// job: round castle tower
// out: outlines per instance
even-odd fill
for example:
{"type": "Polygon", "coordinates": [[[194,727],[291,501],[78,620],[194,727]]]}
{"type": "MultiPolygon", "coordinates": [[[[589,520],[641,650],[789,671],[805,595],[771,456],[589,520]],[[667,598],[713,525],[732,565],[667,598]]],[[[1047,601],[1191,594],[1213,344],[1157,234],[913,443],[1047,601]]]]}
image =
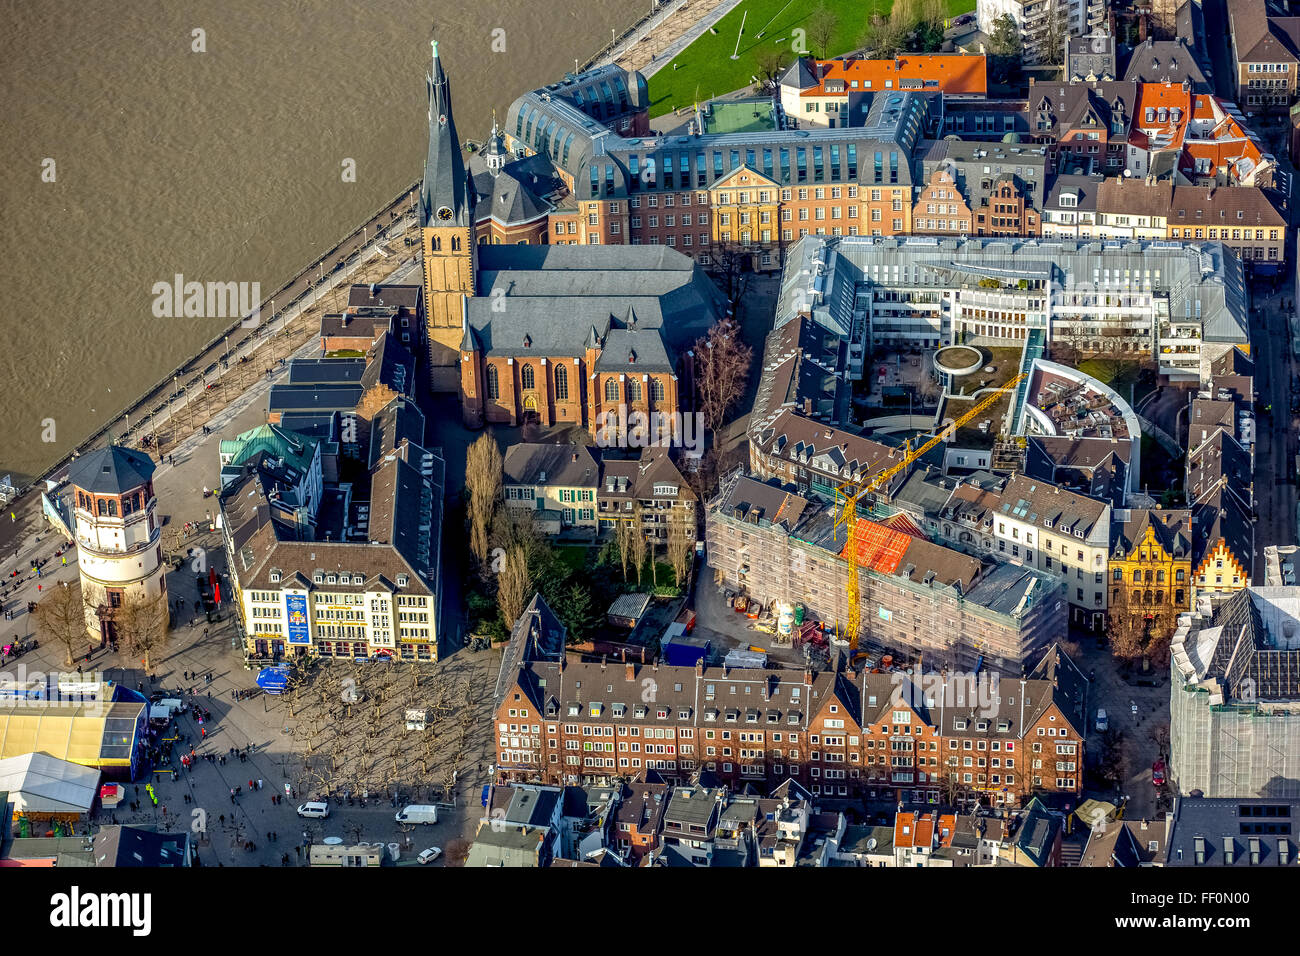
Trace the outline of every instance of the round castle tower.
{"type": "Polygon", "coordinates": [[[156,465],[148,455],[113,444],[78,458],[69,469],[68,480],[73,489],[73,512],[81,587],[88,635],[92,643],[102,644],[114,635],[113,620],[116,611],[127,603],[156,602],[158,613],[167,617],[169,610],[161,546],[161,529],[155,517],[156,501],[151,479],[156,465]]]}

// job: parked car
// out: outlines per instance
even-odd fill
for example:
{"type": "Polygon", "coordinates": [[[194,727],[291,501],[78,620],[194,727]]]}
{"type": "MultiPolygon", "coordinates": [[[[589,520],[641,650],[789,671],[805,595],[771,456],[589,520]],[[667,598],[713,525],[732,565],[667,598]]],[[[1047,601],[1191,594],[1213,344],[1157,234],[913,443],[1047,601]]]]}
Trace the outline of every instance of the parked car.
{"type": "Polygon", "coordinates": [[[423,824],[437,824],[437,807],[430,805],[409,805],[395,815],[396,822],[400,823],[423,824]]]}
{"type": "Polygon", "coordinates": [[[301,817],[322,819],[329,816],[329,808],[327,804],[323,802],[307,802],[297,807],[297,814],[301,817]]]}
{"type": "Polygon", "coordinates": [[[1154,786],[1158,789],[1164,786],[1165,782],[1165,766],[1163,761],[1159,758],[1153,763],[1152,770],[1152,781],[1154,786]]]}
{"type": "Polygon", "coordinates": [[[1095,720],[1095,730],[1099,733],[1105,732],[1108,728],[1108,719],[1105,709],[1098,709],[1095,720]]]}
{"type": "Polygon", "coordinates": [[[953,19],[952,24],[954,26],[961,26],[975,21],[976,17],[974,13],[968,13],[959,16],[953,19]]]}
{"type": "Polygon", "coordinates": [[[442,855],[442,850],[438,847],[431,847],[420,852],[417,858],[419,863],[423,865],[436,861],[442,855]]]}

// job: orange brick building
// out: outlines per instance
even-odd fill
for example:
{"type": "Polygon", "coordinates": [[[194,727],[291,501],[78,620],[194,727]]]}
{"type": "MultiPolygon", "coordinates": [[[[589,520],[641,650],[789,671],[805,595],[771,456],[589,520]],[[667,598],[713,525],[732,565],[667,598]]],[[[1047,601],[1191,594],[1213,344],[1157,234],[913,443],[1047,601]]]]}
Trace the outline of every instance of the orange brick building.
{"type": "Polygon", "coordinates": [[[603,782],[655,769],[666,781],[687,779],[698,770],[708,770],[733,789],[749,782],[773,787],[791,779],[818,795],[939,802],[979,796],[988,805],[1015,806],[1032,793],[1081,793],[1083,777],[1085,679],[1070,659],[1054,647],[1026,680],[974,681],[970,677],[929,675],[900,685],[895,674],[856,674],[850,669],[795,672],[619,663],[583,663],[565,658],[562,649],[546,660],[520,646],[530,631],[519,627],[505,655],[515,663],[503,670],[494,714],[498,772],[504,780],[552,783],[603,782]]]}

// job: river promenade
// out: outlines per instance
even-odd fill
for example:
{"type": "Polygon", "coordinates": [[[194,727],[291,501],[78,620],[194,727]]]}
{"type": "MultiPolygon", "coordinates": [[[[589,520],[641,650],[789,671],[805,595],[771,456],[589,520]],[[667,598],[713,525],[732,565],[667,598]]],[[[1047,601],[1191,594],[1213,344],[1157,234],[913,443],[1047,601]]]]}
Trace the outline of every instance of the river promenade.
{"type": "Polygon", "coordinates": [[[0,520],[0,556],[33,546],[36,536],[53,534],[42,513],[41,495],[48,483],[59,484],[75,457],[112,439],[146,451],[158,461],[175,449],[248,391],[250,386],[269,377],[290,357],[318,339],[320,316],[344,309],[350,284],[384,281],[390,274],[418,267],[418,246],[405,246],[404,238],[417,236],[418,181],[382,207],[261,303],[259,325],[246,328],[241,317],[78,445],[72,452],[26,486],[6,506],[9,520],[0,520]],[[142,444],[146,435],[153,439],[147,448],[142,444]]]}

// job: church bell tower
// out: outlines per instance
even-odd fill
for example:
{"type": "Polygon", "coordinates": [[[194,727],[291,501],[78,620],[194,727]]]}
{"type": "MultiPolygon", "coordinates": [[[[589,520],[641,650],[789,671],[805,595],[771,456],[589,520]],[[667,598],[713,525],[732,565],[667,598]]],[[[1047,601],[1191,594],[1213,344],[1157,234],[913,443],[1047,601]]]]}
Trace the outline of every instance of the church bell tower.
{"type": "Polygon", "coordinates": [[[438,42],[432,41],[432,63],[427,77],[429,141],[420,200],[425,297],[430,353],[431,390],[456,392],[460,386],[460,346],[463,335],[464,299],[475,294],[476,259],[472,183],[467,174],[453,120],[449,84],[438,53],[438,42]]]}

